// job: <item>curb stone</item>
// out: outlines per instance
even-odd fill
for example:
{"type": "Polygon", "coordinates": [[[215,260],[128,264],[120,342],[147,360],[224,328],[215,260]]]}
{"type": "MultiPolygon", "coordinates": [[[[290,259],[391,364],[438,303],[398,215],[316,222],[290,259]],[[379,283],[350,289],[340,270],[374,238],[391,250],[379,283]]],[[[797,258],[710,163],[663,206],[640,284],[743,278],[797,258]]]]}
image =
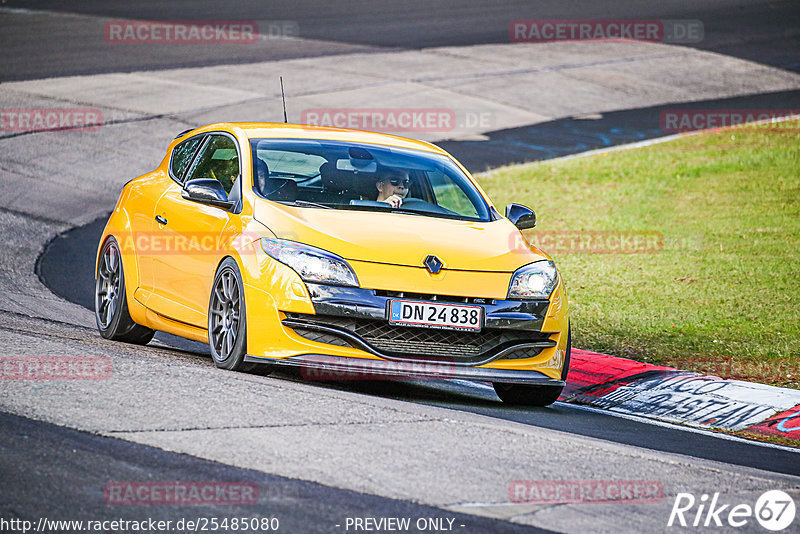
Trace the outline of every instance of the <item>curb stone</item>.
{"type": "Polygon", "coordinates": [[[563,402],[586,405],[615,412],[643,416],[700,428],[739,431],[745,430],[752,433],[800,440],[800,391],[757,383],[733,380],[651,364],[573,348],[567,384],[559,400],[563,402]]]}

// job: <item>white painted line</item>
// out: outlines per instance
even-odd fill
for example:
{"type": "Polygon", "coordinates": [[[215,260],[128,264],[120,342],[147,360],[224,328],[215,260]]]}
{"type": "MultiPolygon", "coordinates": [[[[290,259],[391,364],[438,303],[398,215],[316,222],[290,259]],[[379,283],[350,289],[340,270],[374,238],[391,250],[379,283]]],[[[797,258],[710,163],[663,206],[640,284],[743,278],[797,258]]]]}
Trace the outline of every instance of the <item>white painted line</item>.
{"type": "MultiPolygon", "coordinates": [[[[459,503],[450,505],[446,505],[448,508],[453,507],[485,507],[518,506],[522,504],[535,504],[533,503],[517,503],[505,501],[503,502],[495,502],[497,503],[488,502],[484,503],[480,502],[475,502],[459,503]]],[[[543,505],[562,504],[560,503],[541,503],[543,505]]]]}
{"type": "Polygon", "coordinates": [[[55,16],[65,18],[88,18],[100,19],[104,18],[103,16],[83,13],[76,13],[44,9],[32,9],[4,6],[0,6],[0,14],[15,14],[32,16],[37,15],[55,16]]]}
{"type": "Polygon", "coordinates": [[[719,432],[712,431],[699,428],[680,425],[636,415],[613,412],[600,408],[574,404],[559,401],[555,404],[562,406],[590,412],[604,414],[647,424],[709,436],[750,445],[781,450],[800,454],[800,449],[776,444],[743,438],[719,432]]]}
{"type": "MultiPolygon", "coordinates": [[[[5,7],[0,7],[0,13],[15,14],[37,14],[37,11],[24,8],[17,8],[7,7],[3,6],[5,7]]],[[[49,13],[54,13],[53,11],[49,13]]]]}
{"type": "MultiPolygon", "coordinates": [[[[695,427],[682,425],[648,417],[619,412],[615,412],[602,408],[557,401],[556,405],[563,407],[611,416],[651,425],[703,435],[746,444],[796,453],[800,453],[800,448],[789,447],[736,436],[695,427]]],[[[494,391],[492,386],[486,383],[452,379],[447,382],[457,383],[463,386],[494,391]]]]}

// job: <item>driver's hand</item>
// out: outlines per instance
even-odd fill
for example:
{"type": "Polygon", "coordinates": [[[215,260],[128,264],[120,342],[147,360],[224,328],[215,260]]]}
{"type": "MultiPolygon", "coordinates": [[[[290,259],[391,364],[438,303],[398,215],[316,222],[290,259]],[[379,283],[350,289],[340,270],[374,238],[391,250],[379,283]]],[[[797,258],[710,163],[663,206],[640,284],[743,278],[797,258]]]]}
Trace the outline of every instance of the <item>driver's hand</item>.
{"type": "Polygon", "coordinates": [[[394,194],[387,198],[384,202],[386,202],[390,204],[393,208],[398,208],[402,205],[403,201],[403,198],[398,195],[394,194]]]}

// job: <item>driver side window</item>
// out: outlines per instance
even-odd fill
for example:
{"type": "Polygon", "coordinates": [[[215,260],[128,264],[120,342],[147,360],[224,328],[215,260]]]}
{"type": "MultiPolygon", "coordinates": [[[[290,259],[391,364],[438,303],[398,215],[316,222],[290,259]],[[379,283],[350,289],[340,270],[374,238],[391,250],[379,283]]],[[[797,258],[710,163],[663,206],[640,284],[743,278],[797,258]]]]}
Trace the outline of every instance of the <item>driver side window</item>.
{"type": "Polygon", "coordinates": [[[212,135],[187,176],[186,180],[199,179],[214,179],[220,182],[228,195],[229,195],[240,175],[240,164],[236,145],[232,139],[223,135],[212,135]]]}
{"type": "Polygon", "coordinates": [[[474,204],[469,198],[462,188],[447,175],[437,170],[427,173],[438,205],[443,207],[453,212],[470,217],[479,217],[474,204]]]}

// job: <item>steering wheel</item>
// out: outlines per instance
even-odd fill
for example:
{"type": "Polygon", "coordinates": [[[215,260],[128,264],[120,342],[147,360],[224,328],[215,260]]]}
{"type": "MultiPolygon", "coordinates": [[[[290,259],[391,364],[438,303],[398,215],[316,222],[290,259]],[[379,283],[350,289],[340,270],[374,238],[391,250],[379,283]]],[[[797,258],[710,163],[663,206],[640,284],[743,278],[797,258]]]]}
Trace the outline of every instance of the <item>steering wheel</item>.
{"type": "Polygon", "coordinates": [[[421,199],[413,197],[408,197],[403,200],[401,207],[406,207],[404,206],[413,207],[426,208],[430,206],[435,206],[435,205],[421,199]]]}

